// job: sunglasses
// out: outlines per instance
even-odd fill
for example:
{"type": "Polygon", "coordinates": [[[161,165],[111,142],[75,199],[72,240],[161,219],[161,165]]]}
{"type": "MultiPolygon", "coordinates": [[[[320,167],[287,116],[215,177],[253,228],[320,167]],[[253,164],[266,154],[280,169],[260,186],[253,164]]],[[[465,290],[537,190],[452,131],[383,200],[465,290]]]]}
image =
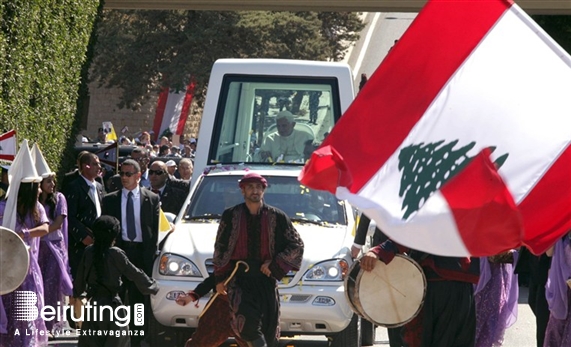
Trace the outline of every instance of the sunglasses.
{"type": "Polygon", "coordinates": [[[159,175],[159,176],[164,174],[165,172],[162,170],[150,170],[149,168],[148,173],[149,171],[149,175],[159,175]]]}
{"type": "Polygon", "coordinates": [[[137,173],[135,172],[126,172],[120,171],[119,174],[122,178],[124,176],[131,177],[137,173]]]}

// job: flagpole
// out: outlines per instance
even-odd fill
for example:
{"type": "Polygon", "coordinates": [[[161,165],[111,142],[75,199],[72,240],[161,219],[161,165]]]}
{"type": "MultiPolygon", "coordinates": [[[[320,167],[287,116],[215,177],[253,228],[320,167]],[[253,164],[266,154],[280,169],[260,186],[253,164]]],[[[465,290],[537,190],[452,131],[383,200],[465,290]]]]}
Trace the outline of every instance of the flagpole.
{"type": "Polygon", "coordinates": [[[117,145],[115,151],[116,149],[116,154],[115,159],[116,157],[115,173],[118,173],[119,171],[119,150],[120,144],[118,139],[117,141],[117,145]]]}

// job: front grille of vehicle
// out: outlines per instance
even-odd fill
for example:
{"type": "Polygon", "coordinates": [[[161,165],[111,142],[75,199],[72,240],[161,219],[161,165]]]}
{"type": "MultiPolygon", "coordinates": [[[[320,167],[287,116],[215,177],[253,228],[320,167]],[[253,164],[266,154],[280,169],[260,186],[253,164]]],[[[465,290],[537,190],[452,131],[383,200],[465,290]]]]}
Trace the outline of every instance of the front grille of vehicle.
{"type": "Polygon", "coordinates": [[[298,303],[306,302],[310,299],[311,295],[294,295],[290,298],[289,302],[293,302],[298,303]]]}

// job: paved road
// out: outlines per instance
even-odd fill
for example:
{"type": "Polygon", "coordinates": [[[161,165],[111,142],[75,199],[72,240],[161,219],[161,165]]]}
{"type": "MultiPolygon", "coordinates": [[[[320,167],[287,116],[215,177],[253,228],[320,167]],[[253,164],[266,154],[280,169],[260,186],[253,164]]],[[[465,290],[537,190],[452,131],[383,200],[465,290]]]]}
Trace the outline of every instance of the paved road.
{"type": "MultiPolygon", "coordinates": [[[[516,323],[506,331],[505,339],[503,347],[535,347],[535,317],[526,303],[527,297],[527,288],[520,286],[520,302],[518,306],[518,318],[516,323]]],[[[327,347],[327,342],[324,337],[308,336],[299,336],[292,339],[282,339],[280,342],[280,347],[327,347]]],[[[376,339],[374,346],[388,346],[388,338],[386,333],[386,329],[378,327],[376,339]]],[[[57,339],[49,343],[50,346],[73,347],[77,347],[77,340],[73,338],[69,339],[57,339]]],[[[230,340],[224,347],[236,346],[230,340]]],[[[162,347],[171,347],[169,346],[159,346],[162,347]]]]}

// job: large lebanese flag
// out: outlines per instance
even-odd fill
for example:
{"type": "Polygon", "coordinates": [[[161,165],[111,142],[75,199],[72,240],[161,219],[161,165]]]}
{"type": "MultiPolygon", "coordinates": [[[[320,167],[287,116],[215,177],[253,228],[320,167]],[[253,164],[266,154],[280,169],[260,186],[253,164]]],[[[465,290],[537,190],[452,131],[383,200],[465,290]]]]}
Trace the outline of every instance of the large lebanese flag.
{"type": "Polygon", "coordinates": [[[571,228],[571,97],[571,61],[569,55],[560,47],[512,1],[498,0],[465,1],[433,0],[428,3],[385,59],[321,146],[315,151],[299,177],[301,182],[312,188],[331,191],[363,210],[395,241],[418,250],[446,256],[487,256],[524,244],[537,254],[543,252],[571,228]]]}
{"type": "Polygon", "coordinates": [[[170,129],[171,133],[177,135],[183,134],[186,121],[189,114],[195,86],[194,80],[191,80],[186,89],[182,91],[174,91],[167,87],[163,88],[163,89],[159,96],[153,127],[154,135],[158,138],[166,129],[170,129]]]}
{"type": "Polygon", "coordinates": [[[13,161],[17,152],[16,131],[12,130],[0,135],[0,160],[13,161]]]}

